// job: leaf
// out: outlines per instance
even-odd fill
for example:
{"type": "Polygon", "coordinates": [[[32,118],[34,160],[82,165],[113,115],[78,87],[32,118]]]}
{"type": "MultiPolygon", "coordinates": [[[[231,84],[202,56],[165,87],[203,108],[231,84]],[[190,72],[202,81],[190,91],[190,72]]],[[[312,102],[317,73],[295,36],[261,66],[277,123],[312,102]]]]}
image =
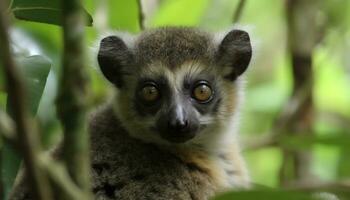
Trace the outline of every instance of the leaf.
{"type": "MultiPolygon", "coordinates": [[[[42,56],[31,56],[27,57],[22,57],[16,58],[16,62],[23,75],[25,78],[25,88],[27,92],[29,108],[30,108],[30,113],[34,116],[37,112],[41,97],[45,87],[47,78],[51,67],[51,62],[46,58],[42,56]]],[[[1,158],[2,158],[1,167],[2,171],[1,172],[2,181],[4,188],[5,199],[12,186],[18,170],[20,163],[20,157],[12,146],[4,141],[1,158]]],[[[11,97],[8,97],[7,111],[11,116],[11,111],[9,105],[11,101],[11,97]]]]}
{"type": "Polygon", "coordinates": [[[3,145],[1,153],[1,160],[2,158],[1,165],[1,176],[2,180],[1,181],[3,184],[3,195],[5,196],[2,198],[6,200],[9,193],[10,192],[16,176],[20,165],[20,157],[15,149],[9,144],[5,141],[3,141],[3,145]]]}
{"type": "Polygon", "coordinates": [[[38,108],[41,97],[42,94],[46,84],[46,80],[50,70],[51,66],[51,61],[50,61],[46,58],[42,56],[36,55],[37,56],[21,57],[17,59],[16,60],[17,65],[21,68],[22,72],[26,78],[26,81],[25,79],[27,93],[29,100],[30,105],[29,106],[32,115],[35,115],[38,108]]]}
{"type": "MultiPolygon", "coordinates": [[[[51,24],[58,25],[62,25],[62,17],[61,0],[29,0],[31,1],[25,0],[13,0],[12,4],[11,9],[14,14],[16,18],[23,20],[51,24]]],[[[84,9],[84,14],[86,17],[86,24],[91,27],[93,20],[90,14],[84,9]]]]}

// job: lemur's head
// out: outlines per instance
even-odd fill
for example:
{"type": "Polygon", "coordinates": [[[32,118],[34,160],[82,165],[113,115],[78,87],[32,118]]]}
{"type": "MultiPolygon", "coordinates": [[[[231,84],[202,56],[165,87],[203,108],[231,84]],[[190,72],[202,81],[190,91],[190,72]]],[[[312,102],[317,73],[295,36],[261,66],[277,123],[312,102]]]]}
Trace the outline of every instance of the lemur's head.
{"type": "Polygon", "coordinates": [[[220,134],[218,129],[227,127],[235,113],[239,97],[239,77],[247,68],[252,55],[252,50],[248,33],[241,30],[233,30],[227,33],[223,38],[219,39],[214,35],[194,28],[172,28],[168,27],[146,31],[131,39],[113,35],[106,37],[101,41],[98,56],[99,65],[103,74],[117,88],[117,95],[114,101],[116,112],[122,123],[132,136],[151,142],[170,144],[179,143],[192,144],[199,144],[203,141],[215,137],[215,134],[220,134]]]}

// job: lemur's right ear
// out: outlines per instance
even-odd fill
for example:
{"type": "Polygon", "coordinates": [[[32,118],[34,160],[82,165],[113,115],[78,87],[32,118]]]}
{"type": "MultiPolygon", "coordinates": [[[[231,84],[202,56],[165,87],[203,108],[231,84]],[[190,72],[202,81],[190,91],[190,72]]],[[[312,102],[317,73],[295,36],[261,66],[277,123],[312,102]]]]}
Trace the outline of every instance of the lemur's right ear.
{"type": "Polygon", "coordinates": [[[121,38],[117,36],[108,36],[101,40],[97,58],[101,70],[104,76],[111,82],[119,88],[123,86],[123,81],[122,76],[125,72],[125,68],[127,68],[131,63],[133,59],[133,55],[131,51],[121,38]]]}

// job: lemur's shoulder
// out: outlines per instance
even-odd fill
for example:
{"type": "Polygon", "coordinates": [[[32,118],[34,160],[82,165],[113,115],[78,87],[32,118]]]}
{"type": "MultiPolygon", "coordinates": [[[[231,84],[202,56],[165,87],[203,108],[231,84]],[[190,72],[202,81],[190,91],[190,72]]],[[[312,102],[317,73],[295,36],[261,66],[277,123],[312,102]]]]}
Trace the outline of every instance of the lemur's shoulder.
{"type": "Polygon", "coordinates": [[[201,199],[206,199],[214,194],[215,185],[210,174],[197,165],[199,163],[187,162],[174,154],[173,152],[167,151],[155,145],[145,143],[139,140],[130,138],[109,106],[98,111],[90,117],[90,130],[92,143],[91,148],[91,155],[93,186],[93,190],[97,199],[101,198],[124,199],[147,199],[148,195],[158,196],[161,199],[201,199]]]}

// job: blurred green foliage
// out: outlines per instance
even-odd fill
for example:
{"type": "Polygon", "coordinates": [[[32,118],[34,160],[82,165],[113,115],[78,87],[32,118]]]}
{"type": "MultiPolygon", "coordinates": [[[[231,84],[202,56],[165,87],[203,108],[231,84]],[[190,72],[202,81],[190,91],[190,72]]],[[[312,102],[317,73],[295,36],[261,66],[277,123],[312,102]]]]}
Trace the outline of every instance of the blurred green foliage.
{"type": "MultiPolygon", "coordinates": [[[[314,91],[314,100],[316,107],[316,116],[313,130],[316,134],[316,138],[297,138],[293,140],[285,139],[284,143],[291,148],[304,148],[311,149],[314,155],[312,170],[313,174],[322,180],[333,181],[341,179],[350,178],[349,146],[350,126],[350,60],[349,56],[350,48],[350,1],[346,0],[322,1],[318,16],[318,21],[325,22],[324,38],[313,53],[314,91]]],[[[241,137],[250,140],[258,140],[270,129],[273,122],[290,95],[292,86],[290,56],[286,49],[287,30],[284,1],[276,0],[254,1],[247,0],[240,23],[251,32],[254,48],[253,62],[247,73],[246,94],[246,101],[243,107],[242,114],[241,137]]],[[[60,27],[51,25],[14,20],[14,28],[12,33],[20,33],[20,37],[13,37],[13,42],[22,48],[28,49],[30,55],[41,54],[51,59],[52,66],[38,110],[38,117],[44,133],[42,142],[48,147],[57,142],[60,135],[60,127],[56,118],[54,102],[57,89],[57,76],[60,72],[62,44],[60,27]],[[24,38],[28,43],[20,43],[24,38]]],[[[233,13],[239,0],[159,0],[146,2],[151,5],[155,1],[154,11],[146,14],[146,26],[155,27],[168,25],[199,26],[212,31],[221,31],[232,27],[233,13]]],[[[138,19],[138,8],[136,0],[103,0],[99,1],[83,0],[84,7],[92,16],[94,20],[93,27],[86,27],[87,36],[86,41],[89,46],[94,46],[99,35],[111,29],[136,33],[140,30],[138,19]]],[[[278,186],[278,178],[282,157],[281,152],[276,148],[268,148],[259,150],[244,152],[250,169],[253,182],[274,188],[278,186]]],[[[89,56],[90,73],[92,82],[92,96],[93,107],[105,102],[112,89],[96,69],[95,56],[89,56]]],[[[253,199],[254,195],[270,197],[276,199],[281,199],[279,195],[292,197],[301,194],[304,199],[304,194],[284,192],[278,192],[271,196],[271,192],[260,192],[254,193],[241,193],[225,195],[218,199],[229,199],[235,195],[241,199],[253,199]]],[[[4,109],[6,96],[0,84],[0,107],[4,109]]],[[[47,17],[48,23],[59,24],[52,21],[55,17],[47,17]]],[[[44,2],[51,5],[51,1],[44,2]]],[[[30,2],[21,0],[17,2],[30,2]]]]}
{"type": "MultiPolygon", "coordinates": [[[[39,105],[41,97],[45,87],[47,78],[51,67],[51,61],[44,57],[39,55],[33,56],[26,56],[20,55],[15,57],[15,61],[20,70],[21,74],[24,78],[25,83],[24,83],[27,94],[27,101],[29,105],[30,113],[34,116],[36,115],[39,105]]],[[[0,152],[2,161],[0,166],[1,172],[1,181],[3,184],[5,198],[6,200],[6,195],[10,191],[19,168],[21,159],[16,149],[10,144],[5,140],[0,152]]],[[[11,105],[11,96],[8,96],[7,100],[6,109],[10,116],[12,115],[11,107],[12,107],[17,105],[11,105]]]]}
{"type": "Polygon", "coordinates": [[[126,1],[122,0],[110,0],[112,1],[108,1],[107,12],[109,13],[109,17],[107,18],[108,22],[108,26],[117,29],[132,32],[136,33],[136,32],[140,31],[138,13],[138,9],[137,1],[135,0],[126,1]]]}
{"type": "Polygon", "coordinates": [[[209,0],[194,0],[190,1],[186,0],[167,0],[162,2],[157,13],[156,12],[151,22],[151,26],[154,27],[169,25],[178,26],[194,26],[198,24],[203,16],[207,8],[208,8],[209,0]]]}

